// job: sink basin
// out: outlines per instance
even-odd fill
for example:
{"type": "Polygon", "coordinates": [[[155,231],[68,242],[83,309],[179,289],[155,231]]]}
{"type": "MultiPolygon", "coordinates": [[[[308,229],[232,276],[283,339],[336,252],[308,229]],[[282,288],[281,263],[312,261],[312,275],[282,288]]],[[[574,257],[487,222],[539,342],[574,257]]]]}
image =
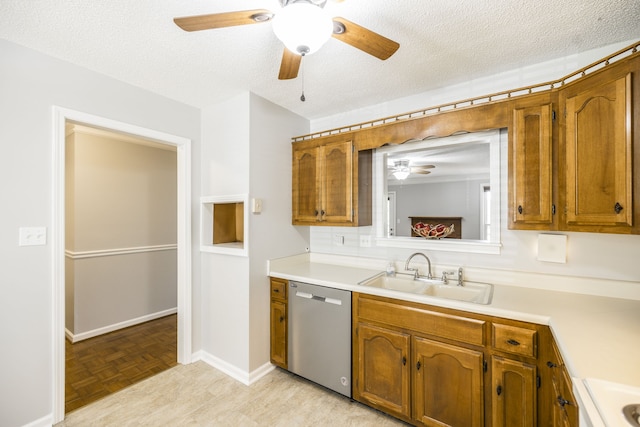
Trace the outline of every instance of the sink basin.
{"type": "Polygon", "coordinates": [[[446,285],[442,284],[438,285],[431,285],[425,289],[422,293],[426,295],[450,299],[477,303],[482,304],[489,304],[492,296],[492,286],[486,283],[464,282],[463,286],[452,285],[450,284],[446,285]]]}
{"type": "Polygon", "coordinates": [[[423,278],[415,279],[411,276],[386,276],[384,272],[359,283],[359,285],[374,287],[391,290],[434,297],[483,304],[489,304],[492,298],[493,286],[489,284],[465,281],[463,286],[458,286],[456,281],[446,284],[442,280],[436,279],[429,279],[423,278]]]}
{"type": "Polygon", "coordinates": [[[640,426],[640,388],[591,378],[584,380],[584,381],[606,426],[625,426],[636,427],[640,426]]]}

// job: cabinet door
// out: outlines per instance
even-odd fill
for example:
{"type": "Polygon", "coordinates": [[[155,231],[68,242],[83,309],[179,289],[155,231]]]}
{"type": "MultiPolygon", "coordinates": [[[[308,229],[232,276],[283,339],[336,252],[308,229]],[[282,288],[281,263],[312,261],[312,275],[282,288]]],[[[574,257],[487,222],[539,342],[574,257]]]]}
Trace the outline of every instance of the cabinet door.
{"type": "Polygon", "coordinates": [[[378,327],[363,323],[359,323],[357,329],[357,350],[353,357],[357,372],[354,391],[354,399],[362,402],[395,416],[408,420],[411,416],[410,409],[410,336],[401,332],[378,327]]]}
{"type": "Polygon", "coordinates": [[[415,369],[414,380],[414,418],[425,425],[430,426],[484,426],[484,416],[482,352],[466,349],[422,338],[414,337],[413,349],[415,369]]]}
{"type": "MultiPolygon", "coordinates": [[[[566,99],[566,204],[566,221],[568,225],[609,226],[631,227],[632,221],[631,92],[631,73],[627,75],[592,88],[588,88],[566,99]]],[[[591,231],[588,227],[582,231],[591,231]]]]}
{"type": "Polygon", "coordinates": [[[271,362],[276,365],[286,369],[287,367],[287,304],[276,300],[271,300],[270,339],[271,362]]]}
{"type": "Polygon", "coordinates": [[[492,427],[536,427],[536,367],[522,362],[502,358],[497,356],[492,356],[492,427]]]}
{"type": "Polygon", "coordinates": [[[349,223],[353,221],[353,147],[351,141],[331,143],[321,147],[322,165],[321,220],[331,223],[349,223]]]}
{"type": "Polygon", "coordinates": [[[565,367],[557,367],[558,370],[553,382],[554,395],[553,410],[553,427],[577,427],[579,422],[578,407],[572,391],[571,382],[565,367]]]}
{"type": "Polygon", "coordinates": [[[511,203],[510,207],[512,228],[526,228],[530,225],[544,224],[546,228],[553,222],[552,179],[552,111],[551,104],[518,109],[514,110],[513,125],[513,140],[511,144],[511,163],[510,178],[511,203]]]}
{"type": "Polygon", "coordinates": [[[298,149],[294,148],[293,153],[293,163],[292,167],[293,171],[292,190],[292,216],[293,224],[302,223],[313,223],[320,220],[320,210],[321,201],[320,197],[321,177],[321,169],[318,146],[313,148],[298,149]]]}

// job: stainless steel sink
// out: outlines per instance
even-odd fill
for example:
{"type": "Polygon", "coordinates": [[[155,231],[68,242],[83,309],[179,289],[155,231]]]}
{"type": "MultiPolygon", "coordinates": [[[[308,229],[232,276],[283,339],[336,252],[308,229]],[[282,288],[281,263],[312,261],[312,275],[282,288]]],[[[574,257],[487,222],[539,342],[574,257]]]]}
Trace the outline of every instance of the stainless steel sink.
{"type": "Polygon", "coordinates": [[[359,283],[359,285],[374,287],[396,291],[422,295],[446,299],[476,303],[481,304],[490,304],[493,292],[493,287],[491,284],[466,281],[463,282],[463,286],[458,286],[457,282],[453,281],[448,283],[438,279],[414,278],[410,275],[387,276],[383,272],[359,283]]]}
{"type": "Polygon", "coordinates": [[[623,414],[625,418],[631,425],[636,426],[640,426],[640,404],[629,404],[624,406],[622,410],[623,414]]]}

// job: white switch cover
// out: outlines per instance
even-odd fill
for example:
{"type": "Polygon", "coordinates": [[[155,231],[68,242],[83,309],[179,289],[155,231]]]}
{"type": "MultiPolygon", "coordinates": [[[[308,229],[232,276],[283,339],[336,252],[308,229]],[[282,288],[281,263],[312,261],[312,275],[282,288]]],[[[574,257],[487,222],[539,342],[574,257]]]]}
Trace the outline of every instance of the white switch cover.
{"type": "Polygon", "coordinates": [[[46,227],[19,227],[19,246],[25,246],[46,245],[46,236],[47,232],[46,227]]]}
{"type": "Polygon", "coordinates": [[[262,209],[262,199],[257,198],[253,198],[255,199],[252,199],[252,212],[255,213],[261,213],[262,209]]]}
{"type": "Polygon", "coordinates": [[[333,241],[335,245],[339,246],[343,246],[344,244],[344,237],[343,235],[335,234],[333,237],[333,241]]]}
{"type": "Polygon", "coordinates": [[[566,263],[567,239],[567,235],[553,234],[538,234],[538,255],[537,259],[540,261],[559,263],[566,263]]]}

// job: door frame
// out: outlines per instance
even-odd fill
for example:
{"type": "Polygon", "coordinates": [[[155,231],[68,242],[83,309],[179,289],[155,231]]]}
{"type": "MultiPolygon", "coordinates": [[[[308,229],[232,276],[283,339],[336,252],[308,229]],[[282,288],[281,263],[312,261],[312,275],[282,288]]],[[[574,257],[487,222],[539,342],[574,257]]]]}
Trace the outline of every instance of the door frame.
{"type": "Polygon", "coordinates": [[[51,236],[52,258],[52,344],[52,403],[54,424],[64,419],[65,391],[65,197],[65,178],[66,122],[70,121],[137,136],[160,143],[176,147],[177,155],[177,286],[178,328],[177,361],[181,364],[188,364],[192,362],[192,305],[191,220],[191,140],[189,139],[61,107],[53,106],[53,151],[52,184],[53,206],[51,236]]]}

